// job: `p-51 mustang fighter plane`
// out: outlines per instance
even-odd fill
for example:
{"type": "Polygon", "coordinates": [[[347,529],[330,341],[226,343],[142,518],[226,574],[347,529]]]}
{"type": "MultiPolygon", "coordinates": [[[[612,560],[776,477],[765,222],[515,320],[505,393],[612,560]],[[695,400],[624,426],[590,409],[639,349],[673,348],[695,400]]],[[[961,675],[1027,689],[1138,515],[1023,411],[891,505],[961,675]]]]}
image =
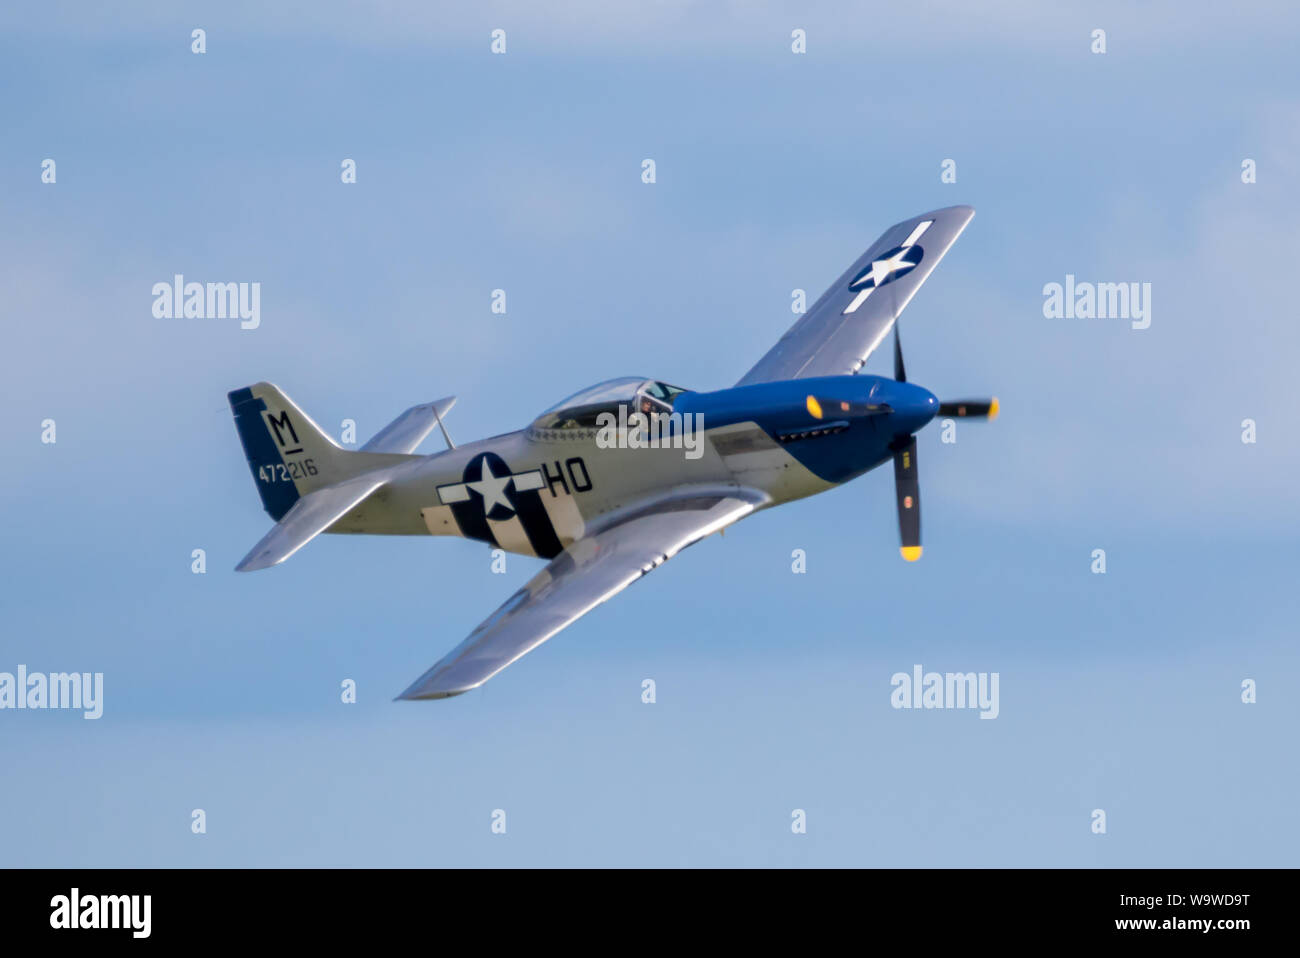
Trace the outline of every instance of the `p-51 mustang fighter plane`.
{"type": "Polygon", "coordinates": [[[341,448],[275,386],[265,382],[229,393],[236,426],[265,509],[277,523],[236,567],[243,572],[279,564],[320,533],[455,535],[480,540],[502,550],[550,560],[540,572],[402,694],[401,699],[442,699],[474,689],[574,621],[689,545],[756,511],[831,489],[891,460],[894,464],[902,556],[912,562],[921,555],[916,432],[936,416],[994,417],[997,399],[944,402],[907,380],[895,320],[974,215],[970,207],[954,206],[915,217],[892,227],[852,265],[734,387],[709,392],[692,391],[641,377],[613,379],[570,396],[518,431],[456,447],[442,423],[455,397],[410,408],[355,452],[341,448]],[[894,327],[894,379],[856,374],[894,327]],[[412,454],[436,425],[449,448],[429,456],[412,454]]]}

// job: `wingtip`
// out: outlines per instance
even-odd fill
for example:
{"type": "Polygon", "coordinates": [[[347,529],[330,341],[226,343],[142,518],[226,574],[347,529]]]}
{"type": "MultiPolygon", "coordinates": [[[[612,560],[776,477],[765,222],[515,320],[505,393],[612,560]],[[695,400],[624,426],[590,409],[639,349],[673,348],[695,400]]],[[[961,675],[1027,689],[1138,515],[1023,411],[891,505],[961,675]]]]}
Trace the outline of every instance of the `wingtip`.
{"type": "Polygon", "coordinates": [[[441,661],[416,680],[392,701],[423,701],[455,697],[482,685],[481,681],[471,685],[455,686],[454,681],[444,674],[440,674],[441,661]]]}
{"type": "Polygon", "coordinates": [[[396,697],[391,701],[426,701],[444,699],[463,695],[466,690],[422,692],[412,687],[396,697]]]}
{"type": "Polygon", "coordinates": [[[283,561],[283,558],[270,562],[265,561],[266,550],[262,550],[256,555],[251,554],[247,556],[234,567],[234,572],[251,572],[273,567],[283,561]]]}

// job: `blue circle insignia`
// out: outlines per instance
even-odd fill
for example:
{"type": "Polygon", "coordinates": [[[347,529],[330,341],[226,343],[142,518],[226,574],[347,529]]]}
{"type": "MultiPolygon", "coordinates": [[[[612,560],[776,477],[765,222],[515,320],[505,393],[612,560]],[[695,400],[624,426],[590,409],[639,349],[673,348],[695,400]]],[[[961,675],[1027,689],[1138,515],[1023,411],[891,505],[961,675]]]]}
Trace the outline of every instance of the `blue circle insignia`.
{"type": "Polygon", "coordinates": [[[905,246],[896,247],[875,258],[856,275],[849,285],[849,289],[858,290],[881,287],[908,274],[921,262],[924,252],[920,245],[905,246]]]}

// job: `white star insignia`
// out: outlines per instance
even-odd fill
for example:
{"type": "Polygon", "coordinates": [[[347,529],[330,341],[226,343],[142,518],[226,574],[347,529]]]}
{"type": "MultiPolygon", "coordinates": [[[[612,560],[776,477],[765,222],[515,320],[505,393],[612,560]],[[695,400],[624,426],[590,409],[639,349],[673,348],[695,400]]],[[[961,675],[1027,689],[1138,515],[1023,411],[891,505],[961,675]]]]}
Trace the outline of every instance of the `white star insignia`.
{"type": "Polygon", "coordinates": [[[885,260],[876,260],[872,262],[870,274],[861,278],[859,283],[869,278],[873,287],[879,287],[888,279],[891,274],[914,264],[904,261],[911,247],[904,247],[885,260]]]}
{"type": "Polygon", "coordinates": [[[514,479],[513,475],[498,477],[492,471],[486,457],[480,465],[480,477],[478,481],[467,483],[468,487],[477,492],[483,497],[485,514],[490,512],[496,504],[502,505],[513,513],[514,509],[504,492],[514,479]]]}

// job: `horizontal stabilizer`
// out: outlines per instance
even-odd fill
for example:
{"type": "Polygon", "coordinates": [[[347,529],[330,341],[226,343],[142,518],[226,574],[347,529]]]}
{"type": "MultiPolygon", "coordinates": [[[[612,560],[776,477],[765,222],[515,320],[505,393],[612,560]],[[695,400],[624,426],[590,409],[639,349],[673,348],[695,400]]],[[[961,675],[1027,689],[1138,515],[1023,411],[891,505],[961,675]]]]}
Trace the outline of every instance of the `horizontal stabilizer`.
{"type": "Polygon", "coordinates": [[[269,567],[282,562],[330,526],[385,483],[387,476],[363,476],[320,489],[298,499],[284,517],[253,548],[236,567],[236,571],[253,571],[269,567]]]}
{"type": "Polygon", "coordinates": [[[413,406],[401,414],[361,447],[361,452],[412,453],[437,424],[440,418],[445,417],[456,402],[456,396],[450,396],[428,403],[413,406]]]}

